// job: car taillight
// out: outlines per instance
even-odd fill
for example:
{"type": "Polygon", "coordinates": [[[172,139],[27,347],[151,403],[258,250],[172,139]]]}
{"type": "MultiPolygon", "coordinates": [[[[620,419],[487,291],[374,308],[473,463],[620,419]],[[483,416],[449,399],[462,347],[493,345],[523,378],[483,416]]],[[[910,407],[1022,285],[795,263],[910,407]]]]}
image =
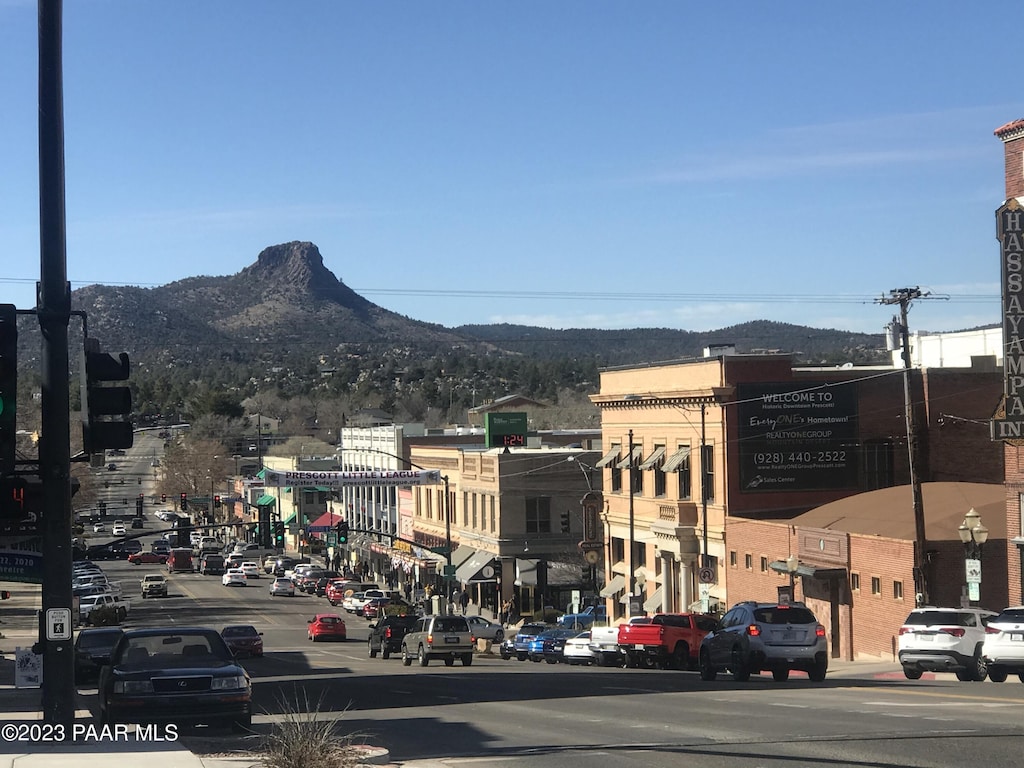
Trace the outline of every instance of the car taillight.
{"type": "Polygon", "coordinates": [[[747,634],[750,636],[761,636],[761,631],[759,626],[755,624],[752,624],[747,626],[747,634]]]}
{"type": "Polygon", "coordinates": [[[901,626],[898,631],[898,635],[902,635],[913,632],[913,628],[906,626],[901,626]]]}
{"type": "Polygon", "coordinates": [[[985,629],[986,634],[998,634],[1002,631],[995,627],[987,626],[985,629]]]}
{"type": "Polygon", "coordinates": [[[825,637],[826,634],[824,626],[818,623],[815,630],[815,637],[825,637]]]}
{"type": "Polygon", "coordinates": [[[470,642],[471,644],[475,644],[476,643],[476,639],[474,635],[472,634],[470,634],[470,642]]]}
{"type": "Polygon", "coordinates": [[[427,644],[431,646],[433,641],[432,634],[428,634],[426,638],[427,644]]]}
{"type": "Polygon", "coordinates": [[[965,633],[965,629],[961,627],[943,627],[938,631],[949,634],[955,637],[963,637],[965,633]]]}
{"type": "Polygon", "coordinates": [[[387,627],[385,631],[385,636],[386,638],[390,638],[392,636],[392,632],[391,627],[387,627]]]}

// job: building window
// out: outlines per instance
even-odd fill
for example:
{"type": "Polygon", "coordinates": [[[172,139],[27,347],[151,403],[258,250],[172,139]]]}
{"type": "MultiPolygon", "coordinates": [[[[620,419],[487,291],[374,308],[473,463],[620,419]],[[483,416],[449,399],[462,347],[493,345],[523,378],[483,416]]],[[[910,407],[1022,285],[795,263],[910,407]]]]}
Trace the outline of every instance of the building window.
{"type": "Polygon", "coordinates": [[[851,573],[850,577],[850,581],[851,591],[856,592],[860,592],[860,577],[859,573],[851,573]]]}
{"type": "Polygon", "coordinates": [[[701,452],[702,453],[701,460],[702,484],[703,499],[709,502],[713,502],[715,498],[715,490],[714,445],[703,445],[701,452]]]}
{"type": "Polygon", "coordinates": [[[611,543],[612,557],[612,562],[615,563],[623,562],[625,550],[624,540],[620,538],[613,538],[611,543]]]}
{"type": "Polygon", "coordinates": [[[871,591],[872,595],[881,595],[881,585],[879,577],[871,577],[871,591]]]}
{"type": "Polygon", "coordinates": [[[643,495],[643,490],[644,482],[643,478],[644,472],[637,466],[635,466],[636,463],[634,459],[634,466],[629,470],[633,480],[632,485],[634,495],[643,495]]]}
{"type": "Polygon", "coordinates": [[[472,493],[471,496],[471,508],[472,528],[475,529],[478,527],[478,518],[477,501],[478,497],[476,493],[472,493]]]}
{"type": "Polygon", "coordinates": [[[489,497],[490,530],[492,533],[496,531],[496,517],[495,500],[494,496],[489,497]]]}
{"type": "Polygon", "coordinates": [[[745,556],[745,568],[748,570],[752,570],[753,560],[752,554],[748,553],[745,556]]]}
{"type": "Polygon", "coordinates": [[[692,492],[691,469],[691,459],[688,454],[679,465],[676,472],[678,479],[678,495],[681,500],[687,500],[691,498],[692,492]]]}
{"type": "Polygon", "coordinates": [[[622,470],[618,468],[614,463],[611,468],[611,488],[612,492],[621,492],[622,488],[622,470]]]}
{"type": "Polygon", "coordinates": [[[893,595],[895,599],[899,600],[903,600],[903,583],[900,581],[893,581],[893,595]]]}
{"type": "Polygon", "coordinates": [[[729,551],[729,563],[731,567],[737,567],[737,553],[734,551],[729,551]]]}
{"type": "Polygon", "coordinates": [[[467,528],[469,524],[468,519],[468,512],[469,508],[468,497],[468,493],[463,491],[462,508],[462,527],[467,528]]]}
{"type": "Polygon", "coordinates": [[[769,570],[768,562],[768,558],[763,555],[760,559],[760,571],[763,573],[769,570]]]}
{"type": "Polygon", "coordinates": [[[525,533],[551,533],[551,528],[550,497],[529,497],[525,499],[526,505],[525,533]]]}

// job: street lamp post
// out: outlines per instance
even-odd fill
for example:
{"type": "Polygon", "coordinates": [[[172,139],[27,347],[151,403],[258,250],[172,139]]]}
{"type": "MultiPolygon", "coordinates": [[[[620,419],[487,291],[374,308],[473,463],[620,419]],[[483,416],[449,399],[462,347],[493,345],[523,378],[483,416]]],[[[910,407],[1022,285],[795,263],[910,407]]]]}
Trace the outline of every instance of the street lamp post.
{"type": "Polygon", "coordinates": [[[964,546],[965,562],[965,578],[967,589],[967,602],[976,602],[980,601],[981,565],[982,549],[987,540],[989,531],[982,523],[979,514],[971,507],[957,531],[964,546]]]}

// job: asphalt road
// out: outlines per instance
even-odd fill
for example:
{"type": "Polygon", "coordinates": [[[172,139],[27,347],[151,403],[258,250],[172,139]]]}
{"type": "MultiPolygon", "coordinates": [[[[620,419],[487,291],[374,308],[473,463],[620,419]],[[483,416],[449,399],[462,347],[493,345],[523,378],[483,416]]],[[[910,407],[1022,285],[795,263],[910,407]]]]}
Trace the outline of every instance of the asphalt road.
{"type": "MultiPolygon", "coordinates": [[[[270,598],[268,577],[243,588],[222,587],[219,577],[172,574],[168,599],[139,601],[134,582],[159,566],[134,566],[119,562],[104,566],[133,600],[130,626],[165,624],[220,626],[232,623],[252,623],[263,633],[267,655],[244,662],[253,678],[257,705],[256,729],[267,730],[284,709],[318,707],[324,717],[340,719],[344,729],[363,734],[369,742],[388,747],[394,760],[435,759],[451,765],[543,767],[577,765],[584,760],[588,766],[755,766],[759,768],[933,766],[940,768],[977,763],[990,768],[1019,765],[1024,751],[1024,686],[1013,678],[1005,683],[960,683],[951,675],[916,681],[847,669],[832,671],[824,684],[813,684],[800,675],[781,685],[765,675],[740,685],[724,679],[706,684],[693,672],[574,667],[502,660],[496,656],[479,656],[471,667],[404,667],[399,659],[369,659],[366,648],[367,620],[345,615],[350,637],[346,643],[310,643],[305,636],[306,620],[318,612],[338,612],[320,597],[270,598]]],[[[190,745],[198,751],[219,751],[242,746],[236,736],[194,736],[190,745]]],[[[88,689],[81,690],[83,706],[96,697],[88,689]]]]}

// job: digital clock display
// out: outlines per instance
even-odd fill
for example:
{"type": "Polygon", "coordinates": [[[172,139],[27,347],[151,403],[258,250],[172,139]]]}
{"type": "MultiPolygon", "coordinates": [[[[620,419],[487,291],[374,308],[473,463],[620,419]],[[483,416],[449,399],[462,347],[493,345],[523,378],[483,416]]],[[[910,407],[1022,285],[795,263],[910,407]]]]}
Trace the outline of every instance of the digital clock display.
{"type": "Polygon", "coordinates": [[[517,446],[521,447],[525,445],[525,439],[523,435],[517,434],[513,435],[500,435],[501,445],[506,446],[517,446]]]}

